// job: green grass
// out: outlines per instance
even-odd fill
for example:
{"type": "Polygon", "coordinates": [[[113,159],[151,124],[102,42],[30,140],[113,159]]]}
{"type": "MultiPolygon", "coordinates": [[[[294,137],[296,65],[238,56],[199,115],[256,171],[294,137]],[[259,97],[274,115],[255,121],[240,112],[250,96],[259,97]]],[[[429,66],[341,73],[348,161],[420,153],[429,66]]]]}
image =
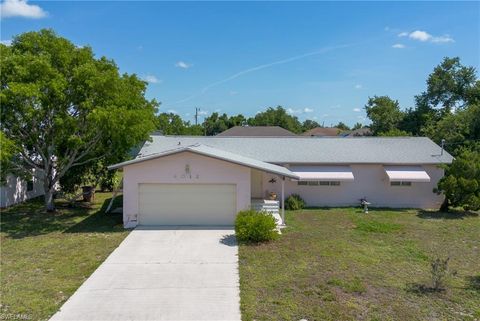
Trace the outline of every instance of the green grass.
{"type": "Polygon", "coordinates": [[[480,320],[480,219],[476,213],[442,213],[408,210],[371,209],[370,214],[364,214],[360,209],[346,208],[330,209],[311,209],[287,212],[287,226],[279,240],[270,243],[258,245],[241,245],[239,250],[242,317],[244,321],[279,320],[382,320],[480,320]],[[449,268],[452,272],[447,279],[447,290],[443,292],[421,291],[417,289],[430,289],[430,261],[437,256],[450,258],[449,268]]]}
{"type": "MultiPolygon", "coordinates": [[[[22,317],[31,320],[46,320],[57,311],[60,307],[106,258],[130,232],[123,229],[121,214],[103,214],[112,193],[96,193],[95,202],[90,206],[80,202],[72,208],[59,201],[56,213],[45,213],[41,198],[1,211],[1,298],[0,315],[22,317]]],[[[121,198],[116,198],[115,203],[121,203],[121,198]]]]}

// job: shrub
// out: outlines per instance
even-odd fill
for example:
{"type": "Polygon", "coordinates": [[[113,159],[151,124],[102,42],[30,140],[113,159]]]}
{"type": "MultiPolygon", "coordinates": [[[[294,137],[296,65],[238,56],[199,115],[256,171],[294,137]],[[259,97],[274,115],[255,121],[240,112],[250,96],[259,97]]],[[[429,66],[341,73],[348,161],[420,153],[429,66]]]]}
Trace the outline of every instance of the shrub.
{"type": "Polygon", "coordinates": [[[250,243],[255,243],[271,241],[278,237],[278,233],[276,230],[276,222],[274,217],[270,214],[266,212],[259,212],[252,210],[247,210],[245,211],[240,211],[237,215],[235,222],[235,230],[237,239],[241,242],[250,243]]]}
{"type": "Polygon", "coordinates": [[[305,203],[303,199],[297,194],[291,194],[290,196],[286,198],[285,203],[285,208],[288,210],[299,210],[304,208],[305,207],[305,203]]]}
{"type": "Polygon", "coordinates": [[[444,281],[448,273],[448,266],[449,258],[443,259],[437,258],[431,262],[431,270],[432,288],[437,291],[443,290],[444,288],[444,281]]]}

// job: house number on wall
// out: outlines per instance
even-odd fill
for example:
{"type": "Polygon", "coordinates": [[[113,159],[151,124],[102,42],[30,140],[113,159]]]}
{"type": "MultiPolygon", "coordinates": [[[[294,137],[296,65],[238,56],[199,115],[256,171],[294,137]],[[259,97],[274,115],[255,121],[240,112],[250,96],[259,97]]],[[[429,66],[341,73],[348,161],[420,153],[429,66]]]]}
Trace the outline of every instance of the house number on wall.
{"type": "Polygon", "coordinates": [[[174,178],[178,178],[179,175],[180,177],[180,179],[199,179],[199,174],[192,174],[191,169],[189,164],[186,164],[185,166],[184,173],[180,174],[181,175],[174,174],[174,178]]]}

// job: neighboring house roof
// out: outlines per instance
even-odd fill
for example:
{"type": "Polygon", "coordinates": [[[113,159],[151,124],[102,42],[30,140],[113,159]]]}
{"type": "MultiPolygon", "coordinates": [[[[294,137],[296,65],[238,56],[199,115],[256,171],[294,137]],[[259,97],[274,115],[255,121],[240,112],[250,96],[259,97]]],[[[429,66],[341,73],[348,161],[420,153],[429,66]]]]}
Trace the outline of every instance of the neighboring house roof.
{"type": "Polygon", "coordinates": [[[360,137],[347,139],[339,137],[321,138],[303,137],[299,136],[293,137],[245,137],[191,136],[151,136],[152,140],[145,143],[137,157],[143,157],[197,144],[205,145],[212,148],[265,162],[279,164],[364,164],[433,164],[452,163],[453,157],[445,151],[441,152],[441,148],[427,137],[360,137]]]}
{"type": "Polygon", "coordinates": [[[288,169],[284,167],[268,163],[233,153],[221,150],[200,144],[196,144],[188,146],[181,147],[156,153],[143,157],[138,157],[135,159],[107,167],[110,169],[115,169],[134,164],[182,152],[190,152],[218,159],[241,165],[252,168],[258,169],[267,172],[280,175],[291,178],[298,179],[299,177],[288,169]]]}
{"type": "Polygon", "coordinates": [[[350,131],[347,136],[348,137],[365,136],[371,136],[372,134],[372,132],[370,128],[366,127],[363,127],[358,129],[350,131]]]}
{"type": "Polygon", "coordinates": [[[307,131],[302,134],[304,136],[338,136],[341,131],[341,129],[332,127],[332,128],[321,127],[317,127],[307,131]]]}
{"type": "Polygon", "coordinates": [[[244,137],[253,136],[267,136],[271,137],[288,136],[295,136],[297,135],[281,127],[277,126],[235,126],[220,133],[216,136],[244,137]]]}

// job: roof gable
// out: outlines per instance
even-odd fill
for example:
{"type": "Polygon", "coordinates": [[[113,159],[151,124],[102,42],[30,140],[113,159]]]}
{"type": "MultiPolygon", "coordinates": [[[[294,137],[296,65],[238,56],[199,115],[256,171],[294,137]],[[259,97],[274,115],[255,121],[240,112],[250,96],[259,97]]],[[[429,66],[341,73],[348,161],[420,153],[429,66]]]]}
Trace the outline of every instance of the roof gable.
{"type": "Polygon", "coordinates": [[[286,168],[278,165],[268,163],[236,154],[217,149],[207,146],[199,144],[180,147],[159,153],[152,154],[144,157],[138,157],[132,160],[109,166],[108,169],[118,169],[126,166],[143,162],[167,156],[184,152],[190,152],[240,165],[261,170],[267,172],[291,178],[297,179],[299,177],[286,168]]]}

